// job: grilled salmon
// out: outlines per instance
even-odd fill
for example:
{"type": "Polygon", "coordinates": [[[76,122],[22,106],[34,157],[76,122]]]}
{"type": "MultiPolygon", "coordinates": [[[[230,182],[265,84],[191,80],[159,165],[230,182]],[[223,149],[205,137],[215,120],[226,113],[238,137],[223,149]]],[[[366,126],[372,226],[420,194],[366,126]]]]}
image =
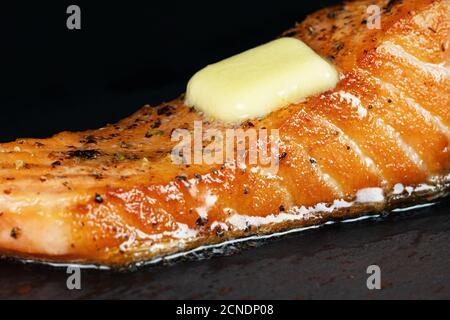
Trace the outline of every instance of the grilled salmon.
{"type": "Polygon", "coordinates": [[[47,139],[23,139],[0,145],[0,252],[5,256],[52,262],[125,266],[235,239],[321,224],[327,221],[353,218],[447,195],[450,189],[450,68],[450,0],[358,0],[323,9],[313,14],[283,35],[300,39],[335,65],[341,77],[336,88],[280,109],[264,117],[239,124],[229,124],[214,120],[186,106],[182,97],[158,106],[147,106],[116,124],[85,132],[64,132],[47,139]],[[279,169],[276,174],[266,175],[258,165],[236,166],[231,164],[175,164],[170,156],[175,144],[170,134],[178,128],[192,130],[195,121],[200,121],[205,129],[252,128],[275,128],[279,130],[279,169]],[[380,29],[369,26],[368,7],[374,4],[380,8],[380,29]]]}

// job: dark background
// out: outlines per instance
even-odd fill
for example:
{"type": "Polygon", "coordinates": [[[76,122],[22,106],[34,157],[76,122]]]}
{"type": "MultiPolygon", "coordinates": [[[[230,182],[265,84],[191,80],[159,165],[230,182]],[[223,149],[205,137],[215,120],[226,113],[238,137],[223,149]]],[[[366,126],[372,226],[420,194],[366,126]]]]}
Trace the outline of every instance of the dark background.
{"type": "Polygon", "coordinates": [[[17,1],[12,5],[2,4],[0,24],[1,91],[0,143],[20,137],[46,137],[63,130],[81,130],[99,127],[116,121],[130,114],[145,104],[155,104],[172,99],[184,92],[187,81],[195,72],[206,65],[273,39],[302,19],[307,14],[323,6],[338,1],[196,1],[17,1]],[[66,9],[71,4],[80,5],[82,29],[73,31],[66,29],[66,9]]]}

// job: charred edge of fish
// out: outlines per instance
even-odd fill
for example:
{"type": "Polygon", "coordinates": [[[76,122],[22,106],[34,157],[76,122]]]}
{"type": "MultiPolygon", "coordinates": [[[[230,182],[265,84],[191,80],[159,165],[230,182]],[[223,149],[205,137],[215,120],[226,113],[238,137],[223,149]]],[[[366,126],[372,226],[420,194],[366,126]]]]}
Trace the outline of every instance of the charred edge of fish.
{"type": "Polygon", "coordinates": [[[16,239],[18,239],[20,236],[22,232],[22,230],[18,227],[13,227],[11,230],[10,234],[11,238],[16,239]]]}
{"type": "Polygon", "coordinates": [[[120,148],[127,149],[131,147],[132,145],[126,142],[122,141],[120,143],[120,148]]]}
{"type": "Polygon", "coordinates": [[[216,226],[214,229],[215,234],[219,237],[223,237],[225,234],[225,232],[221,226],[216,226]]]}
{"type": "Polygon", "coordinates": [[[251,128],[255,127],[254,123],[252,121],[248,120],[245,121],[240,125],[244,128],[251,128]]]}
{"type": "Polygon", "coordinates": [[[89,144],[95,144],[97,143],[97,139],[92,135],[89,135],[84,138],[84,139],[80,141],[80,143],[89,144]]]}
{"type": "Polygon", "coordinates": [[[316,30],[315,30],[314,26],[308,26],[307,31],[308,31],[308,35],[313,38],[317,36],[316,30]]]}
{"type": "Polygon", "coordinates": [[[282,34],[281,37],[294,37],[298,34],[297,30],[290,30],[292,31],[288,31],[282,34]]]}
{"type": "Polygon", "coordinates": [[[287,156],[287,152],[282,152],[278,157],[280,161],[286,158],[287,156]]]}
{"type": "Polygon", "coordinates": [[[55,168],[62,165],[61,161],[57,160],[59,161],[54,161],[51,165],[52,168],[55,168]]]}
{"type": "Polygon", "coordinates": [[[208,223],[208,219],[203,217],[199,217],[196,221],[196,223],[195,221],[196,225],[201,226],[203,226],[207,224],[208,223]]]}
{"type": "Polygon", "coordinates": [[[148,130],[145,135],[146,138],[150,138],[154,136],[160,136],[164,135],[164,131],[160,130],[158,130],[150,129],[152,130],[148,130]]]}
{"type": "Polygon", "coordinates": [[[163,115],[167,116],[171,116],[176,108],[175,107],[170,105],[165,105],[167,106],[160,107],[157,111],[157,115],[159,116],[163,115]]]}
{"type": "Polygon", "coordinates": [[[161,121],[159,118],[157,119],[152,123],[151,127],[152,129],[156,129],[160,127],[161,125],[161,121]]]}
{"type": "Polygon", "coordinates": [[[383,9],[384,13],[391,13],[392,9],[398,4],[400,4],[404,1],[402,0],[389,0],[389,1],[385,7],[383,9]]]}
{"type": "Polygon", "coordinates": [[[332,20],[336,19],[337,15],[336,11],[331,11],[327,13],[327,18],[331,20],[332,20]]]}
{"type": "Polygon", "coordinates": [[[338,42],[335,43],[335,47],[337,52],[339,52],[344,48],[344,44],[343,43],[338,41],[338,42]]]}
{"type": "Polygon", "coordinates": [[[97,150],[91,149],[87,150],[78,150],[68,151],[67,154],[68,158],[76,158],[86,160],[92,160],[98,158],[101,154],[102,153],[97,150]]]}
{"type": "Polygon", "coordinates": [[[191,188],[191,186],[188,180],[187,181],[187,177],[183,176],[177,176],[176,179],[182,183],[186,188],[191,188]]]}

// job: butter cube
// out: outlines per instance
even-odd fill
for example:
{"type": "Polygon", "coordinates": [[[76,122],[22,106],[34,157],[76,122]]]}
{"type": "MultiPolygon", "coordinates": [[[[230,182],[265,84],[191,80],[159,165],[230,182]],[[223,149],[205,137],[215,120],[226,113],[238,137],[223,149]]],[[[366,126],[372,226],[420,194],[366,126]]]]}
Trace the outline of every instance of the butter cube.
{"type": "Polygon", "coordinates": [[[301,41],[294,38],[281,38],[247,51],[206,67],[195,74],[188,83],[185,103],[203,112],[209,117],[227,122],[239,122],[248,119],[262,117],[284,106],[301,101],[305,98],[326,91],[335,87],[338,81],[338,74],[334,67],[301,41]]]}

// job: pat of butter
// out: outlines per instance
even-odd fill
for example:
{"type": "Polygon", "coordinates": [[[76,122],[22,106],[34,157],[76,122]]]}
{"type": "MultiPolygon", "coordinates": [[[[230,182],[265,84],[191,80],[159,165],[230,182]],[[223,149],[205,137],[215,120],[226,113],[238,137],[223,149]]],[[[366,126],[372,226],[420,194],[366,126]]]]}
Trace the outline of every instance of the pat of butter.
{"type": "Polygon", "coordinates": [[[262,117],[282,107],[292,103],[296,103],[309,96],[320,93],[335,87],[338,81],[338,74],[334,67],[318,55],[309,47],[301,41],[294,38],[281,38],[208,66],[195,74],[188,83],[185,103],[189,106],[193,106],[198,110],[204,112],[207,116],[227,122],[237,122],[252,118],[262,117]]]}

